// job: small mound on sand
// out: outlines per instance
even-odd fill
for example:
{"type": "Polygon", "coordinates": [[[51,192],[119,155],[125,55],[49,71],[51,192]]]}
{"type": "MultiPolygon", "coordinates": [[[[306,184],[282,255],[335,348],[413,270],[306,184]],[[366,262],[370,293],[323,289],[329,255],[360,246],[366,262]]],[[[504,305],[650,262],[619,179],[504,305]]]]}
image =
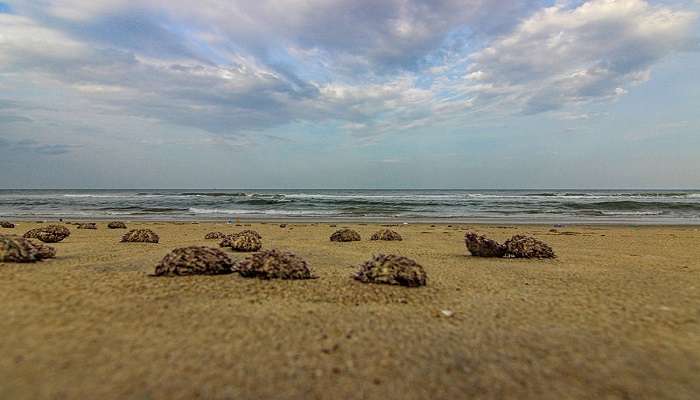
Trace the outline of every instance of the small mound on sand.
{"type": "Polygon", "coordinates": [[[109,223],[108,223],[107,227],[110,229],[126,229],[127,227],[125,223],[120,221],[113,221],[109,223]]]}
{"type": "Polygon", "coordinates": [[[292,253],[273,249],[256,253],[237,263],[233,270],[239,272],[242,277],[256,277],[262,279],[312,279],[316,278],[312,273],[306,261],[292,253]]]}
{"type": "Polygon", "coordinates": [[[51,258],[55,256],[55,249],[38,243],[34,243],[27,239],[18,236],[0,235],[0,262],[32,263],[47,258],[51,258]]]}
{"type": "Polygon", "coordinates": [[[0,221],[0,227],[3,228],[9,228],[7,229],[15,228],[15,224],[8,221],[0,221]]]}
{"type": "Polygon", "coordinates": [[[330,237],[330,241],[337,242],[341,242],[360,241],[361,238],[359,233],[351,229],[340,229],[333,233],[330,237]]]}
{"type": "Polygon", "coordinates": [[[556,256],[552,248],[547,244],[539,240],[532,237],[521,235],[514,235],[513,237],[505,242],[503,246],[505,249],[505,256],[515,258],[534,258],[538,259],[555,258],[556,256]]]}
{"type": "Polygon", "coordinates": [[[33,229],[27,232],[22,236],[25,238],[34,238],[46,243],[54,243],[59,242],[70,236],[70,230],[64,226],[58,225],[47,225],[49,226],[33,229]]]}
{"type": "Polygon", "coordinates": [[[231,260],[225,253],[218,249],[201,246],[192,246],[175,249],[166,255],[156,266],[154,275],[159,276],[211,275],[228,274],[233,272],[232,270],[233,264],[231,260]]]}
{"type": "Polygon", "coordinates": [[[120,242],[132,242],[155,243],[159,243],[159,237],[156,233],[149,229],[133,229],[123,235],[120,242]]]}
{"type": "Polygon", "coordinates": [[[77,229],[97,229],[97,227],[96,223],[79,223],[77,227],[77,229]]]}
{"type": "Polygon", "coordinates": [[[402,238],[400,234],[392,230],[388,229],[383,229],[372,234],[371,239],[372,240],[397,241],[402,241],[402,238]]]}
{"type": "Polygon", "coordinates": [[[31,239],[26,239],[33,245],[38,253],[40,258],[43,259],[55,258],[56,254],[56,249],[53,247],[44,244],[38,241],[31,239]]]}
{"type": "Polygon", "coordinates": [[[229,247],[235,251],[244,252],[248,252],[257,251],[262,248],[262,244],[261,240],[257,237],[251,234],[239,233],[226,238],[222,242],[222,243],[226,242],[225,247],[229,247]]]}
{"type": "Polygon", "coordinates": [[[227,235],[221,232],[215,231],[217,232],[210,232],[205,235],[204,239],[208,240],[217,239],[222,239],[226,237],[227,235]]]}
{"type": "Polygon", "coordinates": [[[423,286],[427,284],[427,275],[422,266],[413,260],[399,255],[384,255],[380,254],[361,265],[359,271],[354,275],[354,279],[358,280],[364,283],[373,283],[397,285],[412,287],[423,286]]]}
{"type": "Polygon", "coordinates": [[[483,257],[503,257],[505,254],[505,247],[497,242],[484,236],[471,232],[467,232],[465,235],[465,243],[468,250],[472,256],[483,257]]]}

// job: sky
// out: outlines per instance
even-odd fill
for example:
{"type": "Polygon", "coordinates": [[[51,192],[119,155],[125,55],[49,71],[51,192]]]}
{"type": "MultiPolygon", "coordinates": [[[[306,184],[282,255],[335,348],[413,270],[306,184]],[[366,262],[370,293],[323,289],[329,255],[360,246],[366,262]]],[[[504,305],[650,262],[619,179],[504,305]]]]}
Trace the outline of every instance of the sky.
{"type": "Polygon", "coordinates": [[[654,1],[636,0],[546,1],[466,0],[93,0],[0,0],[0,188],[645,188],[700,188],[700,0],[654,1]]]}

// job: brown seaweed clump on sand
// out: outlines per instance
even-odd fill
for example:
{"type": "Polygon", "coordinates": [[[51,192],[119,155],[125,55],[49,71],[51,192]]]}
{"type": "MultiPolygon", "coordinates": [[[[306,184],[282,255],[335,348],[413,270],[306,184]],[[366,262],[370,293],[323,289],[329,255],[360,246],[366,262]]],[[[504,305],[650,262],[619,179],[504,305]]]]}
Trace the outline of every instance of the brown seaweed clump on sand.
{"type": "Polygon", "coordinates": [[[120,221],[111,221],[113,222],[109,222],[107,226],[110,229],[126,229],[127,227],[125,223],[120,221]]]}
{"type": "Polygon", "coordinates": [[[121,239],[121,242],[132,242],[155,243],[159,243],[159,237],[156,233],[149,229],[133,229],[124,234],[121,239]]]}
{"type": "Polygon", "coordinates": [[[97,229],[97,227],[96,223],[92,223],[80,223],[78,224],[77,229],[97,229]]]}
{"type": "Polygon", "coordinates": [[[465,235],[465,241],[467,249],[473,256],[484,257],[503,257],[505,254],[505,247],[497,242],[484,236],[471,232],[467,232],[465,235]]]}
{"type": "Polygon", "coordinates": [[[351,229],[340,229],[333,233],[330,237],[330,241],[337,242],[341,242],[360,241],[361,238],[359,233],[351,229]]]}
{"type": "Polygon", "coordinates": [[[0,262],[7,262],[30,263],[38,261],[47,258],[51,258],[55,256],[55,250],[51,247],[37,243],[34,243],[27,239],[18,236],[0,235],[0,262]]]}
{"type": "Polygon", "coordinates": [[[248,252],[257,251],[262,248],[262,241],[258,237],[251,234],[244,233],[240,233],[229,236],[222,241],[222,247],[229,247],[235,251],[244,252],[248,252]]]}
{"type": "Polygon", "coordinates": [[[55,258],[56,254],[56,249],[53,247],[44,244],[38,241],[31,239],[26,239],[34,246],[39,255],[41,259],[55,258]]]}
{"type": "Polygon", "coordinates": [[[397,285],[412,287],[423,286],[427,284],[427,275],[422,266],[415,261],[406,257],[395,255],[384,255],[380,254],[361,265],[359,271],[354,275],[354,279],[358,280],[364,283],[373,283],[397,285]]]}
{"type": "Polygon", "coordinates": [[[156,266],[154,275],[159,276],[211,275],[228,274],[233,272],[232,270],[233,264],[231,260],[225,253],[218,249],[201,246],[192,246],[175,249],[166,255],[156,266]]]}
{"type": "Polygon", "coordinates": [[[521,235],[515,235],[503,244],[505,250],[505,256],[515,258],[534,258],[538,259],[551,258],[555,258],[556,256],[552,248],[547,244],[539,240],[532,237],[521,235]]]}
{"type": "Polygon", "coordinates": [[[371,240],[397,241],[402,241],[402,238],[400,234],[392,230],[388,229],[383,229],[376,232],[371,236],[371,240]]]}
{"type": "Polygon", "coordinates": [[[3,228],[9,228],[7,229],[15,228],[15,224],[8,221],[0,221],[0,227],[3,228]]]}
{"type": "Polygon", "coordinates": [[[208,240],[215,239],[222,239],[226,238],[227,235],[221,232],[215,231],[217,232],[210,232],[205,235],[204,239],[208,240]]]}
{"type": "Polygon", "coordinates": [[[46,243],[54,243],[59,242],[70,236],[70,230],[64,226],[58,225],[47,225],[49,226],[33,229],[28,231],[22,236],[25,238],[34,238],[46,243]]]}
{"type": "Polygon", "coordinates": [[[312,273],[306,261],[292,253],[273,249],[264,251],[254,254],[239,262],[234,266],[234,270],[238,272],[244,277],[256,277],[262,279],[284,279],[288,280],[295,279],[312,279],[316,278],[312,273]]]}

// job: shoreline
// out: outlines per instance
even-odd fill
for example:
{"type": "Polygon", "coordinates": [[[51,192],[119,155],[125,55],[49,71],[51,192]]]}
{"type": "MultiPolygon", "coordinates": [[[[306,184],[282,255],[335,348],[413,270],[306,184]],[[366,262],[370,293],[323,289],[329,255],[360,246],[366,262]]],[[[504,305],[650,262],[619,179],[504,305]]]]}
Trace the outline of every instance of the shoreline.
{"type": "Polygon", "coordinates": [[[527,226],[547,226],[551,225],[580,226],[654,226],[659,227],[670,226],[700,226],[700,218],[695,219],[685,218],[575,218],[568,219],[564,218],[539,219],[523,218],[503,218],[499,217],[489,218],[432,218],[368,217],[280,217],[270,218],[266,216],[254,217],[248,215],[244,217],[218,217],[182,216],[167,218],[160,216],[114,216],[76,217],[48,216],[16,217],[0,215],[0,220],[27,222],[65,222],[76,221],[80,222],[97,221],[101,222],[119,220],[135,222],[156,222],[165,223],[169,222],[214,223],[265,223],[334,223],[357,224],[433,224],[437,225],[460,224],[470,224],[488,226],[501,225],[505,224],[527,226]]]}

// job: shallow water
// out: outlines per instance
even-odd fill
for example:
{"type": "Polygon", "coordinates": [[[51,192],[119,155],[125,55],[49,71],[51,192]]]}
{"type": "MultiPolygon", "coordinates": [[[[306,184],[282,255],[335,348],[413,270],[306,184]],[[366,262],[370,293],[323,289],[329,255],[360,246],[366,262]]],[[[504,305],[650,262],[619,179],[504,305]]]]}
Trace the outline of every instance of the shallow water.
{"type": "Polygon", "coordinates": [[[0,216],[22,218],[132,218],[147,219],[274,218],[373,219],[415,219],[438,220],[444,219],[520,221],[524,222],[553,221],[687,223],[700,223],[700,191],[558,190],[222,190],[0,190],[0,216]]]}

